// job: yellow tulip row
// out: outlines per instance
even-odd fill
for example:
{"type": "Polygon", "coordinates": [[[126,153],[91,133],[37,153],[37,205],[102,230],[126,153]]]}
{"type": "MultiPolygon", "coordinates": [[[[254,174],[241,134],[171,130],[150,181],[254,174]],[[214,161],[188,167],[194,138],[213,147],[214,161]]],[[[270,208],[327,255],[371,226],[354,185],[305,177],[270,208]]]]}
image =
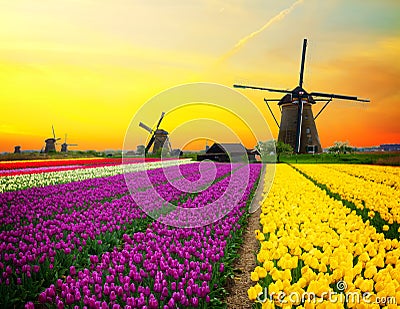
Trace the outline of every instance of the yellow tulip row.
{"type": "Polygon", "coordinates": [[[396,240],[385,239],[384,235],[377,232],[368,222],[364,223],[362,219],[340,202],[330,197],[322,190],[288,165],[278,165],[274,181],[270,191],[261,203],[260,230],[254,231],[260,243],[260,249],[257,255],[257,266],[250,275],[255,284],[248,289],[248,297],[260,308],[346,308],[390,308],[397,308],[396,303],[400,304],[400,243],[396,240]]]}
{"type": "MultiPolygon", "coordinates": [[[[357,208],[362,209],[366,208],[370,210],[369,216],[372,218],[377,211],[380,214],[381,218],[390,224],[394,222],[400,223],[400,190],[382,183],[375,182],[351,175],[332,165],[318,164],[319,165],[307,164],[294,164],[295,167],[316,181],[327,186],[331,192],[339,194],[341,198],[354,203],[357,208]]],[[[358,166],[359,172],[361,174],[362,167],[358,166]]],[[[393,178],[392,181],[398,182],[399,181],[393,178]]],[[[367,174],[368,170],[364,172],[367,174]]]]}
{"type": "Polygon", "coordinates": [[[400,189],[400,181],[399,183],[400,175],[400,167],[392,166],[366,165],[340,164],[333,164],[329,165],[325,165],[325,166],[338,171],[343,172],[349,175],[353,176],[377,183],[384,184],[397,190],[400,189]]]}

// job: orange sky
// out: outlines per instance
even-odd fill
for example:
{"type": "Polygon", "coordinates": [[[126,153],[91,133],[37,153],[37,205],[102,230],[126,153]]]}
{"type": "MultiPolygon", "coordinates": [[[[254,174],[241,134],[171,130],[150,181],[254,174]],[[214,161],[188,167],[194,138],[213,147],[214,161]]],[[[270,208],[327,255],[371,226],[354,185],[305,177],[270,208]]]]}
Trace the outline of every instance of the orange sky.
{"type": "MultiPolygon", "coordinates": [[[[150,99],[168,88],[191,82],[211,82],[231,87],[235,82],[276,88],[291,89],[297,85],[302,41],[306,36],[309,41],[306,63],[304,86],[305,90],[354,95],[371,99],[369,104],[340,101],[333,101],[316,121],[323,148],[338,140],[346,140],[356,147],[400,142],[399,110],[400,52],[400,3],[396,1],[318,1],[314,0],[280,1],[209,0],[205,1],[139,1],[117,0],[35,1],[19,0],[0,3],[0,100],[1,104],[0,151],[13,151],[14,145],[21,145],[23,149],[42,149],[45,138],[50,137],[52,123],[59,138],[68,132],[68,142],[80,144],[76,149],[122,149],[127,129],[136,112],[150,99]]],[[[240,89],[241,94],[251,99],[265,117],[275,138],[278,130],[263,101],[263,97],[278,98],[274,94],[240,89]]],[[[169,131],[182,124],[188,117],[167,114],[161,127],[169,131]]],[[[149,125],[153,125],[165,107],[161,106],[143,120],[149,125]]],[[[171,140],[173,147],[183,145],[193,137],[188,133],[171,140]]],[[[212,115],[231,126],[235,123],[233,119],[216,110],[212,115]]],[[[252,148],[253,138],[236,125],[245,145],[252,148]]],[[[145,141],[146,135],[144,131],[137,141],[145,141]]],[[[322,106],[319,102],[314,108],[314,114],[322,106]]],[[[273,102],[274,112],[279,116],[279,110],[273,102]]]]}

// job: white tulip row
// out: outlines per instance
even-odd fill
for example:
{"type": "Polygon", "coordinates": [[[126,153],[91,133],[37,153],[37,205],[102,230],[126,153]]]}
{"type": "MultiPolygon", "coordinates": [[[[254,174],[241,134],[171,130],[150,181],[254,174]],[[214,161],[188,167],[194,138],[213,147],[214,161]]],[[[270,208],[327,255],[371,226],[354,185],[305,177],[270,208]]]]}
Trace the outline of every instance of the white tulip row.
{"type": "Polygon", "coordinates": [[[172,160],[131,164],[124,164],[92,168],[77,169],[73,170],[31,174],[26,174],[0,177],[0,193],[8,191],[12,191],[21,190],[33,187],[40,187],[77,181],[93,178],[99,178],[112,176],[129,172],[134,172],[170,166],[190,163],[191,159],[182,159],[180,160],[172,160]]]}

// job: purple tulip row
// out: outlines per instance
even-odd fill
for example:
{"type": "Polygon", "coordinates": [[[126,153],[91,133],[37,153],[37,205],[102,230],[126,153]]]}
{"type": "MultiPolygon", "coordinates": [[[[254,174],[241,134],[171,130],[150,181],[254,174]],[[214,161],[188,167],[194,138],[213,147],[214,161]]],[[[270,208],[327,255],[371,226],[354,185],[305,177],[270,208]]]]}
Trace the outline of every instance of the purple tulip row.
{"type": "MultiPolygon", "coordinates": [[[[30,189],[0,194],[1,207],[3,226],[7,224],[13,227],[4,229],[0,232],[0,270],[2,274],[0,278],[0,283],[10,286],[23,284],[27,281],[40,280],[40,275],[46,276],[46,271],[58,269],[57,259],[69,257],[65,264],[69,264],[76,259],[76,254],[90,252],[93,246],[104,246],[96,252],[103,252],[106,247],[102,242],[106,233],[112,239],[112,233],[118,230],[118,235],[122,235],[136,220],[146,218],[146,216],[131,199],[122,174],[112,177],[92,179],[67,184],[30,189]]],[[[169,168],[147,171],[147,175],[154,186],[161,193],[175,191],[171,196],[178,197],[186,192],[178,189],[168,179],[178,181],[185,179],[192,183],[199,180],[199,164],[186,164],[176,172],[169,168]]],[[[207,173],[211,173],[217,178],[227,174],[229,178],[230,165],[219,164],[215,174],[209,166],[202,174],[207,178],[207,173]]]]}
{"type": "MultiPolygon", "coordinates": [[[[64,280],[60,279],[53,283],[39,295],[39,303],[55,304],[59,308],[69,307],[74,308],[184,308],[206,307],[211,300],[212,291],[218,287],[220,274],[224,271],[224,260],[230,245],[234,240],[234,234],[241,228],[240,220],[246,210],[246,203],[260,172],[260,165],[250,165],[249,171],[243,168],[238,169],[233,175],[237,174],[241,177],[231,177],[232,186],[238,190],[230,192],[242,191],[238,202],[226,216],[214,223],[204,227],[192,228],[173,228],[156,221],[150,224],[144,232],[137,232],[130,235],[124,234],[122,238],[122,246],[99,256],[90,256],[90,267],[77,271],[74,265],[70,267],[69,274],[64,280]],[[248,180],[243,190],[241,180],[248,175],[248,180]]],[[[201,197],[190,200],[190,205],[185,205],[191,209],[197,206],[192,204],[195,199],[198,203],[197,207],[204,207],[209,201],[209,196],[219,196],[220,187],[226,186],[223,179],[197,195],[201,197]]],[[[26,308],[33,308],[33,303],[26,303],[26,308]]]]}

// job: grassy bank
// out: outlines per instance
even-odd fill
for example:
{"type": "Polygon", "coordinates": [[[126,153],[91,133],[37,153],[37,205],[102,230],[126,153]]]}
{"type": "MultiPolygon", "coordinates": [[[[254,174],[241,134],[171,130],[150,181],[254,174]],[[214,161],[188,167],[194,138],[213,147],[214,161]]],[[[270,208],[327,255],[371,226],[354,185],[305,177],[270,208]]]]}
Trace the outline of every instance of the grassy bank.
{"type": "Polygon", "coordinates": [[[280,161],[286,163],[313,163],[311,164],[320,163],[332,163],[365,164],[390,165],[400,166],[400,152],[370,152],[368,153],[354,153],[342,154],[338,155],[325,153],[312,155],[311,154],[287,155],[281,155],[280,161]]]}

